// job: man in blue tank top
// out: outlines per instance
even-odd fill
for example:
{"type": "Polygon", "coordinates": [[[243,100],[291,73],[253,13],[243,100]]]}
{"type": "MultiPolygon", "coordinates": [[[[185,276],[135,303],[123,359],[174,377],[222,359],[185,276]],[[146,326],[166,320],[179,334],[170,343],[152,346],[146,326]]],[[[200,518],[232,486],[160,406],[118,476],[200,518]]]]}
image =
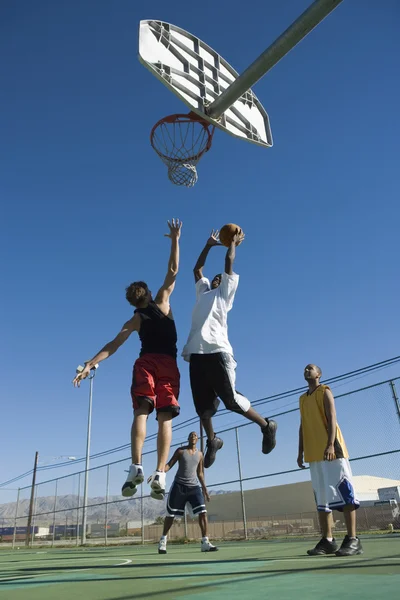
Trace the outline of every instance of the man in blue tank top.
{"type": "Polygon", "coordinates": [[[115,353],[135,330],[141,339],[141,353],[134,365],[131,392],[134,411],[134,418],[131,433],[132,460],[127,479],[122,488],[122,495],[126,497],[133,496],[144,479],[142,464],[142,451],[146,435],[147,416],[156,409],[158,424],[158,436],[157,445],[158,453],[156,470],[151,477],[151,496],[160,500],[164,499],[166,481],[164,468],[168,457],[172,436],[172,418],[178,415],[180,410],[178,403],[180,376],[176,361],[177,351],[177,334],[169,300],[174,288],[179,266],[179,242],[182,224],[179,220],[172,219],[168,224],[170,232],[165,235],[171,239],[171,250],[166,277],[154,300],[146,283],[142,281],[133,282],[126,289],[126,299],[136,309],[132,318],[127,321],[114,339],[103,347],[90,361],[86,362],[84,370],[73,379],[74,385],[79,387],[81,380],[85,379],[95,365],[115,353]]]}
{"type": "Polygon", "coordinates": [[[194,515],[199,515],[199,524],[202,536],[201,547],[201,552],[209,552],[219,550],[208,539],[208,531],[207,511],[205,505],[205,499],[210,502],[210,497],[207,490],[204,477],[204,456],[196,447],[198,439],[196,432],[191,432],[188,437],[188,446],[176,450],[172,458],[165,467],[165,472],[169,471],[177,462],[180,464],[168,496],[167,505],[168,516],[164,520],[163,534],[159,541],[158,554],[167,554],[167,535],[173,523],[175,517],[183,517],[186,503],[190,504],[194,515]]]}

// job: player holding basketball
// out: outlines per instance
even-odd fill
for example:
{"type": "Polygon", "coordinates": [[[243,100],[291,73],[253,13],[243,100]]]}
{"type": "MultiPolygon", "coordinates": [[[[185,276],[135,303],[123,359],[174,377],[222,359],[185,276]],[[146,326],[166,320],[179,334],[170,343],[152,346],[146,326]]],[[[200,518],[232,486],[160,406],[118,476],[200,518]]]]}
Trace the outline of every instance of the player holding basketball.
{"type": "Polygon", "coordinates": [[[216,275],[211,282],[203,276],[203,269],[209,252],[213,247],[221,245],[218,238],[218,231],[212,232],[194,267],[194,273],[196,289],[196,302],[192,316],[192,325],[188,340],[181,355],[190,363],[190,379],[193,398],[196,410],[203,424],[207,437],[207,448],[204,460],[205,469],[214,463],[217,451],[223,447],[223,440],[215,435],[211,417],[216,413],[220,398],[227,409],[241,414],[261,427],[262,435],[262,452],[267,455],[275,447],[277,425],[275,421],[265,419],[252,408],[249,400],[235,389],[235,377],[236,362],[233,356],[233,351],[228,339],[227,322],[228,313],[232,307],[239,279],[238,275],[232,271],[237,247],[245,238],[241,230],[237,230],[226,253],[224,273],[216,275]]]}
{"type": "Polygon", "coordinates": [[[308,555],[318,555],[335,554],[339,556],[348,556],[362,554],[363,550],[359,539],[356,535],[356,515],[355,511],[359,506],[359,502],[356,498],[352,481],[352,475],[346,445],[337,421],[334,398],[329,387],[320,383],[322,372],[318,366],[310,364],[305,367],[304,376],[308,384],[308,391],[300,397],[300,408],[301,420],[299,432],[299,450],[297,462],[299,467],[304,469],[303,460],[310,463],[311,478],[323,537],[313,549],[308,551],[308,555]],[[339,549],[332,532],[332,509],[343,512],[347,529],[347,533],[339,549]]]}
{"type": "Polygon", "coordinates": [[[196,432],[191,432],[188,437],[188,446],[186,447],[177,449],[171,459],[165,467],[165,472],[169,471],[177,462],[180,464],[168,496],[167,507],[168,516],[164,520],[163,534],[160,539],[158,550],[158,554],[166,554],[167,539],[167,535],[173,523],[175,517],[184,517],[185,507],[187,502],[191,505],[193,514],[199,516],[199,524],[202,536],[201,545],[201,552],[207,552],[218,551],[217,547],[210,543],[207,533],[208,528],[207,513],[205,505],[205,499],[210,502],[210,497],[207,490],[204,478],[203,462],[203,454],[198,450],[196,446],[198,439],[196,432]]]}
{"type": "Polygon", "coordinates": [[[133,496],[144,479],[142,464],[142,451],[146,435],[147,416],[156,409],[158,424],[157,453],[157,468],[151,477],[151,496],[162,501],[165,493],[166,478],[164,469],[169,453],[172,435],[172,419],[179,414],[180,408],[178,402],[180,378],[176,360],[177,354],[177,334],[169,300],[174,289],[179,266],[179,240],[181,233],[182,223],[178,220],[173,219],[168,224],[170,232],[165,236],[171,238],[171,250],[166,277],[154,300],[147,284],[142,281],[132,283],[126,289],[126,299],[135,309],[133,317],[125,323],[117,336],[89,361],[85,363],[85,369],[73,379],[74,385],[79,387],[81,380],[85,379],[94,365],[114,354],[133,332],[137,332],[141,341],[141,349],[140,356],[134,364],[131,390],[134,412],[134,417],[131,433],[132,463],[127,479],[122,488],[122,495],[126,497],[133,496]]]}

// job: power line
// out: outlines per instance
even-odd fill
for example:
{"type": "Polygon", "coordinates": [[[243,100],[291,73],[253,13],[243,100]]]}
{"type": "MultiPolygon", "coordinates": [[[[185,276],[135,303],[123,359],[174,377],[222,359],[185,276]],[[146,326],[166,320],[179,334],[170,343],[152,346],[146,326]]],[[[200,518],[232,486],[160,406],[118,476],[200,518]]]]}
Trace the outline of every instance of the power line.
{"type": "MultiPolygon", "coordinates": [[[[324,381],[325,384],[329,385],[357,378],[394,365],[400,362],[400,356],[396,356],[346,373],[332,377],[324,381]]],[[[262,398],[256,400],[252,402],[252,406],[258,406],[282,400],[294,395],[298,395],[304,391],[305,386],[297,388],[262,398]]],[[[92,460],[113,454],[128,449],[131,443],[128,443],[91,455],[90,458],[92,460]]],[[[195,416],[174,426],[174,432],[179,431],[198,421],[198,416],[195,416]]],[[[1,488],[16,482],[32,474],[32,469],[7,481],[0,483],[1,488]]],[[[71,461],[41,466],[36,470],[43,471],[59,468],[71,465],[71,461]]],[[[232,413],[226,409],[222,409],[215,416],[220,417],[232,413]]],[[[157,433],[149,435],[145,443],[153,441],[157,438],[157,433]]],[[[73,464],[84,462],[85,458],[83,457],[74,461],[73,464]]]]}

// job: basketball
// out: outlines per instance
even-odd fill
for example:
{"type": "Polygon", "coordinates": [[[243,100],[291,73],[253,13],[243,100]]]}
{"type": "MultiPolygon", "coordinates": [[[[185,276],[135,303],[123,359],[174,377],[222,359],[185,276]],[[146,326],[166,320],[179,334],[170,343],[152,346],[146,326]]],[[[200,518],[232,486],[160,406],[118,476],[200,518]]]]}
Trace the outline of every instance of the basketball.
{"type": "Polygon", "coordinates": [[[220,241],[224,246],[229,247],[232,241],[232,239],[236,232],[242,232],[242,231],[241,227],[235,224],[231,223],[225,225],[220,229],[219,238],[220,241]]]}

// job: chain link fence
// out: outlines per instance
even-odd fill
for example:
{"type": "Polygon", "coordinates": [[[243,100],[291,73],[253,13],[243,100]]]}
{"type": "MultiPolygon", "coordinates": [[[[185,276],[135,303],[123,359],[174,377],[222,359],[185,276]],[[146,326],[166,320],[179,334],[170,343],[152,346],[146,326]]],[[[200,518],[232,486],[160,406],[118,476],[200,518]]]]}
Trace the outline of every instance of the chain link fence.
{"type": "MultiPolygon", "coordinates": [[[[273,415],[279,422],[277,449],[266,457],[261,454],[261,437],[256,425],[245,421],[242,425],[218,431],[225,441],[217,462],[229,463],[228,477],[221,479],[221,468],[206,470],[207,486],[212,497],[208,506],[209,536],[214,539],[269,538],[314,535],[319,532],[318,517],[314,504],[309,472],[298,469],[296,464],[299,420],[298,397],[292,397],[285,410],[273,415]]],[[[123,471],[131,462],[125,458],[89,469],[90,490],[96,490],[96,495],[89,495],[86,507],[84,501],[85,471],[56,478],[19,489],[15,501],[0,505],[0,543],[14,548],[20,545],[80,545],[83,538],[87,544],[142,543],[159,541],[165,511],[165,503],[152,499],[143,484],[134,498],[124,499],[119,492],[123,477],[123,471]],[[31,498],[33,499],[30,534],[27,529],[31,498]],[[86,514],[85,536],[82,536],[85,510],[86,514]]],[[[338,418],[350,452],[356,491],[362,504],[357,512],[358,532],[391,531],[400,528],[400,408],[396,387],[397,378],[343,394],[335,394],[338,418]]],[[[198,523],[186,513],[183,519],[176,519],[169,535],[170,540],[181,541],[200,538],[198,523]]],[[[143,465],[145,472],[151,472],[156,451],[144,452],[143,465]]],[[[334,520],[337,533],[345,529],[343,514],[335,511],[334,520]]]]}

